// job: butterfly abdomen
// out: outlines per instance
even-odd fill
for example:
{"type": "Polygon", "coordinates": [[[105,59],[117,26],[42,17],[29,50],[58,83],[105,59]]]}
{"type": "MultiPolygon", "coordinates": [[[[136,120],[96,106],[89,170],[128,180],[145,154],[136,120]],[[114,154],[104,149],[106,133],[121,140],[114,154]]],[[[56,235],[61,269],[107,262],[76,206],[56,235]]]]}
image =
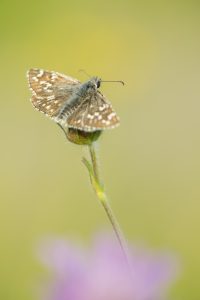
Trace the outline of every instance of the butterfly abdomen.
{"type": "Polygon", "coordinates": [[[63,106],[60,110],[58,117],[59,118],[63,119],[67,119],[67,117],[73,113],[75,109],[79,106],[82,100],[82,98],[81,97],[77,95],[74,95],[69,99],[68,100],[63,106]]]}

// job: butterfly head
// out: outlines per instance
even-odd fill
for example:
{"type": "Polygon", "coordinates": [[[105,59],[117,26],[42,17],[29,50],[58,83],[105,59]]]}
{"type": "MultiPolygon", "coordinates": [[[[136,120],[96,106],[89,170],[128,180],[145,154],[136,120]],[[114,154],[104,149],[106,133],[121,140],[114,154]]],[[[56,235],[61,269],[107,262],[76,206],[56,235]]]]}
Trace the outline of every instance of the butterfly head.
{"type": "Polygon", "coordinates": [[[90,80],[85,83],[85,87],[88,93],[92,93],[96,92],[98,88],[99,88],[101,83],[101,79],[98,77],[92,77],[90,80]]]}

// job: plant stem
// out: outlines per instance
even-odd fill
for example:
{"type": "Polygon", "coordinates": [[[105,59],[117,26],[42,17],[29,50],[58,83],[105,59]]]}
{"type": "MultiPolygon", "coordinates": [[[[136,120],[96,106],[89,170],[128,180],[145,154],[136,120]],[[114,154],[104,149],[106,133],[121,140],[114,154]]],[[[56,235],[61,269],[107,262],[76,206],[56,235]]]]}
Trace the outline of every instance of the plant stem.
{"type": "Polygon", "coordinates": [[[98,159],[96,150],[96,146],[93,142],[90,146],[89,144],[89,150],[91,158],[93,169],[94,174],[96,181],[100,184],[98,185],[102,186],[102,184],[100,180],[99,170],[98,163],[98,159]]]}
{"type": "Polygon", "coordinates": [[[70,133],[70,130],[66,131],[67,130],[58,123],[58,125],[63,131],[68,139],[76,144],[87,144],[89,148],[90,157],[91,159],[91,163],[85,158],[82,160],[87,169],[89,173],[92,186],[111,224],[116,236],[127,264],[129,269],[131,269],[130,266],[129,261],[128,248],[119,224],[113,212],[104,189],[104,187],[99,174],[99,167],[97,153],[96,149],[96,145],[94,142],[94,138],[100,135],[87,136],[86,133],[75,129],[70,133]],[[91,139],[89,144],[89,137],[93,139],[93,143],[91,139]]]}
{"type": "Polygon", "coordinates": [[[110,222],[115,233],[125,259],[126,263],[130,266],[128,256],[128,251],[127,247],[122,231],[118,222],[114,214],[110,205],[106,194],[104,190],[103,184],[100,178],[99,171],[99,166],[97,157],[96,148],[94,143],[92,143],[89,147],[89,151],[91,159],[92,165],[84,158],[83,157],[83,162],[87,168],[89,172],[92,186],[100,202],[103,207],[106,214],[110,222]]]}

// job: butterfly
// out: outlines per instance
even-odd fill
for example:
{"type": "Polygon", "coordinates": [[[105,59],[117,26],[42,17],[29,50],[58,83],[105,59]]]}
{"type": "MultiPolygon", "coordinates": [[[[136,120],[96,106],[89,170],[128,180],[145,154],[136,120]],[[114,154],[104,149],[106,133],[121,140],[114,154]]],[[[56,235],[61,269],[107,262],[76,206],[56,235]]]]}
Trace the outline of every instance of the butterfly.
{"type": "Polygon", "coordinates": [[[64,128],[72,128],[87,132],[91,132],[113,128],[119,125],[119,118],[106,98],[99,90],[102,81],[99,77],[94,77],[83,83],[78,80],[66,75],[61,74],[53,71],[46,71],[42,69],[38,69],[30,69],[27,73],[28,80],[30,89],[32,93],[31,102],[35,108],[49,117],[64,128]]]}

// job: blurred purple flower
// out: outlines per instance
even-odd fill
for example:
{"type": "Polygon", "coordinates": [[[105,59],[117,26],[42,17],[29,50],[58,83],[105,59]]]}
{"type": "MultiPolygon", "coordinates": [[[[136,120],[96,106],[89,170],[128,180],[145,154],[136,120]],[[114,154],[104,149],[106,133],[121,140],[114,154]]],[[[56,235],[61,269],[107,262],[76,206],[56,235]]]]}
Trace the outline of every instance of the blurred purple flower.
{"type": "Polygon", "coordinates": [[[130,259],[130,265],[132,269],[131,273],[124,260],[121,250],[116,242],[109,238],[101,237],[94,244],[92,252],[88,252],[73,244],[69,243],[65,240],[50,240],[43,245],[40,254],[43,263],[49,267],[54,274],[50,281],[46,286],[41,300],[149,300],[166,299],[166,293],[168,288],[175,278],[177,273],[176,263],[173,258],[168,255],[160,254],[154,254],[147,250],[134,248],[131,252],[130,259]]]}

